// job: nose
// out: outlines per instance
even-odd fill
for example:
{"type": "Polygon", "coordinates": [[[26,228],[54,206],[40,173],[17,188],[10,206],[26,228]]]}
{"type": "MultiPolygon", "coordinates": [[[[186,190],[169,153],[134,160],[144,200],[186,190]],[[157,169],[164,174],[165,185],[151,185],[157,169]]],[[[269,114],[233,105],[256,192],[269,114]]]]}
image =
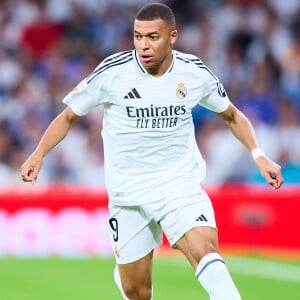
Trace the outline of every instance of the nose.
{"type": "Polygon", "coordinates": [[[140,46],[142,50],[148,49],[149,48],[148,41],[146,37],[143,37],[141,40],[140,46]]]}

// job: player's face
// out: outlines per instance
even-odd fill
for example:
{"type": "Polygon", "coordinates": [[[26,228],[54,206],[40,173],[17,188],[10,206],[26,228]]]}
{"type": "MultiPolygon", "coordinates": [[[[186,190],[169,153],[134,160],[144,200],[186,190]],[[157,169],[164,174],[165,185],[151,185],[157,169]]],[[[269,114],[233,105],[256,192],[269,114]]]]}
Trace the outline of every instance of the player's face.
{"type": "Polygon", "coordinates": [[[176,42],[177,36],[177,31],[171,28],[171,26],[161,19],[157,19],[152,21],[146,21],[134,20],[134,45],[137,52],[139,56],[140,60],[144,67],[151,75],[155,76],[159,76],[165,73],[165,72],[169,67],[172,61],[172,45],[176,42]]]}

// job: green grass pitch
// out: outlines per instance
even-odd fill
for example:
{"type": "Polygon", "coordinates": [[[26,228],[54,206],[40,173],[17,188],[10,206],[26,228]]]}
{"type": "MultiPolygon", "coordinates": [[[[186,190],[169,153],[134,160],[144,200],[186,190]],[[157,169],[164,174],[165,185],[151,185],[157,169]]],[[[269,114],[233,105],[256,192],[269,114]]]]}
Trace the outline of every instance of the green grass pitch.
{"type": "MultiPolygon", "coordinates": [[[[114,283],[113,278],[114,259],[110,258],[102,259],[95,258],[73,259],[61,258],[27,259],[0,258],[0,300],[115,300],[122,299],[114,283]]],[[[233,257],[225,256],[225,261],[242,295],[243,300],[300,300],[300,261],[282,261],[250,257],[233,257]]],[[[191,267],[182,257],[156,257],[154,259],[153,279],[154,289],[154,300],[202,300],[209,300],[208,296],[196,280],[191,267]]]]}

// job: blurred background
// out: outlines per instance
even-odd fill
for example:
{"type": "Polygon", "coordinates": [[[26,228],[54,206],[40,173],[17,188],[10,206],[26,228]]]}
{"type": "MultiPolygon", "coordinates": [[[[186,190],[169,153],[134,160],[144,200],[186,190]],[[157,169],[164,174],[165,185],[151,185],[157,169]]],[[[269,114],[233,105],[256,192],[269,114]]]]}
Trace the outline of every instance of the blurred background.
{"type": "MultiPolygon", "coordinates": [[[[46,157],[37,185],[33,187],[20,181],[20,166],[34,149],[50,121],[63,110],[62,98],[96,67],[102,59],[115,52],[132,49],[132,31],[134,16],[141,5],[152,1],[120,0],[1,0],[0,4],[0,229],[0,253],[32,254],[41,255],[49,253],[69,254],[94,253],[106,254],[111,252],[106,232],[107,198],[104,185],[103,162],[103,150],[101,136],[103,108],[97,108],[73,127],[67,138],[46,157]]],[[[220,238],[221,245],[255,247],[260,246],[299,249],[300,243],[296,213],[299,209],[300,157],[300,2],[296,0],[251,0],[193,0],[177,1],[162,1],[170,6],[176,14],[179,39],[175,48],[198,56],[212,69],[224,85],[231,99],[252,121],[263,149],[274,160],[281,164],[286,186],[276,193],[269,188],[258,173],[251,156],[233,136],[222,120],[214,114],[200,107],[194,109],[193,114],[198,145],[207,163],[207,176],[204,183],[211,195],[222,234],[220,238]],[[278,239],[278,231],[290,232],[278,239]]]]}
{"type": "MultiPolygon", "coordinates": [[[[49,122],[64,108],[61,100],[80,81],[91,72],[104,57],[118,51],[132,49],[132,21],[141,4],[152,1],[119,0],[1,0],[0,6],[0,186],[19,186],[23,184],[20,179],[20,165],[33,150],[49,122]]],[[[210,67],[223,83],[231,99],[253,122],[262,147],[269,156],[282,165],[286,184],[300,183],[300,4],[298,0],[259,0],[192,0],[178,1],[163,1],[171,6],[176,14],[179,39],[175,48],[198,56],[210,67]]],[[[97,187],[104,185],[103,166],[103,150],[100,137],[102,112],[100,107],[82,120],[72,131],[66,140],[47,156],[38,183],[43,186],[60,183],[97,187]]],[[[223,121],[210,112],[198,107],[194,111],[197,140],[202,153],[207,161],[207,176],[205,184],[211,185],[232,182],[263,182],[250,155],[231,135],[223,121]]]]}
{"type": "MultiPolygon", "coordinates": [[[[83,118],[74,126],[65,140],[47,155],[37,183],[34,187],[20,180],[20,166],[34,149],[50,121],[63,110],[62,98],[96,67],[103,58],[115,52],[132,49],[132,30],[134,15],[147,0],[0,0],[0,258],[0,298],[5,300],[116,299],[119,295],[110,275],[114,267],[112,251],[107,233],[107,196],[104,185],[103,162],[103,150],[101,136],[103,109],[99,107],[83,118]],[[70,257],[92,257],[102,258],[98,261],[70,261],[70,257]],[[54,261],[48,256],[65,258],[69,260],[54,261]],[[35,258],[47,257],[43,262],[35,258]]],[[[179,36],[175,49],[197,55],[219,78],[224,85],[230,98],[252,121],[262,148],[269,157],[281,164],[285,185],[278,191],[271,190],[258,173],[251,156],[233,136],[222,120],[212,113],[200,107],[195,108],[193,114],[198,145],[207,163],[207,175],[204,184],[212,200],[220,233],[220,248],[222,253],[243,254],[239,259],[225,258],[245,300],[275,299],[299,300],[300,264],[299,207],[300,179],[300,0],[164,0],[176,13],[179,36]],[[254,259],[262,254],[282,260],[296,259],[286,264],[254,259]]],[[[190,277],[191,286],[186,282],[188,277],[193,275],[188,266],[169,259],[165,261],[160,257],[155,286],[161,284],[155,291],[155,299],[198,299],[200,286],[190,277]],[[184,274],[180,278],[164,281],[173,275],[184,274]],[[165,278],[159,277],[165,271],[165,278]]],[[[158,252],[171,255],[166,239],[158,252]]]]}

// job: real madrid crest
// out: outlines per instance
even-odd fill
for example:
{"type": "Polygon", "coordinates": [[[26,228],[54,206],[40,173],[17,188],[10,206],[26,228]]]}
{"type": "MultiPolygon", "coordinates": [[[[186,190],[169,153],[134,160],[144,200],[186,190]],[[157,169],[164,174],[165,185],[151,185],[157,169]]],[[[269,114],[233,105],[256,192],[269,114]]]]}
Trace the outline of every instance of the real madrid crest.
{"type": "Polygon", "coordinates": [[[178,86],[176,90],[176,96],[180,99],[184,99],[187,95],[187,90],[184,84],[185,83],[180,82],[179,84],[178,82],[178,86]]]}

